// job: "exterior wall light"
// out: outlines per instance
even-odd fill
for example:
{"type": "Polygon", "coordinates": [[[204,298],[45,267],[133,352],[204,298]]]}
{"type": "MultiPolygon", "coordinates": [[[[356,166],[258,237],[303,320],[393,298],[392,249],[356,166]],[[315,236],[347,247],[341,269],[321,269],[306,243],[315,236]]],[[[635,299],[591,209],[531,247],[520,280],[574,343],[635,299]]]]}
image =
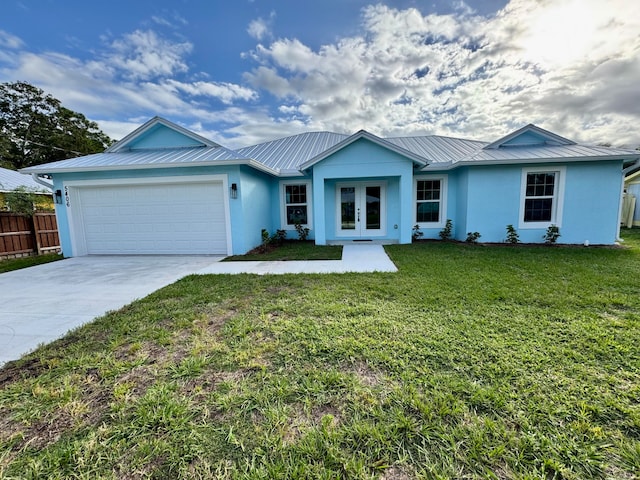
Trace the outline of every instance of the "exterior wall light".
{"type": "Polygon", "coordinates": [[[238,191],[237,185],[236,183],[232,183],[231,185],[230,192],[230,197],[233,199],[237,199],[238,191]]]}
{"type": "Polygon", "coordinates": [[[58,190],[55,190],[55,203],[58,204],[62,204],[62,193],[60,189],[56,189],[58,190]]]}

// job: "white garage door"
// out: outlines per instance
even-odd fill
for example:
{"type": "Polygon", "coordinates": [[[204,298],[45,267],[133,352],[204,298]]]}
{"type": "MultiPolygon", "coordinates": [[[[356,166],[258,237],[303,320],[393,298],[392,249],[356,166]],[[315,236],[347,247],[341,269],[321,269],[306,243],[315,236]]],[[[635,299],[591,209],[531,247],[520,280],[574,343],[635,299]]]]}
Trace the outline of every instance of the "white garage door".
{"type": "Polygon", "coordinates": [[[87,254],[227,254],[227,236],[222,182],[208,183],[157,184],[113,186],[97,186],[78,188],[77,203],[81,218],[80,224],[83,231],[87,254]]]}

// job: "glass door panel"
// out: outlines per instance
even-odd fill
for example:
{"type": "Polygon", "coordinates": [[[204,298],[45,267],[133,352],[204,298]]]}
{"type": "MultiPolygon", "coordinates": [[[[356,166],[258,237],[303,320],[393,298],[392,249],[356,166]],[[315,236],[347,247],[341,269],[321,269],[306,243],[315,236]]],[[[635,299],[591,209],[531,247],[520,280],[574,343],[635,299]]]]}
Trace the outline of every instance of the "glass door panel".
{"type": "Polygon", "coordinates": [[[381,226],[381,186],[366,186],[365,190],[366,200],[366,230],[379,230],[381,226]]]}
{"type": "Polygon", "coordinates": [[[341,209],[341,230],[356,230],[356,187],[340,187],[341,209]]]}

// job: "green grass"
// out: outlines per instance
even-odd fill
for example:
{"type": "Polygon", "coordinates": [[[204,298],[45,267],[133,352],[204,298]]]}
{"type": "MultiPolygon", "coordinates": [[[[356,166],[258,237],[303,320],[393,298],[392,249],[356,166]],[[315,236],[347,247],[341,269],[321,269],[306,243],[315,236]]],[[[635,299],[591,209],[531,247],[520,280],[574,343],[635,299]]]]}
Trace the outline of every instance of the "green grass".
{"type": "Polygon", "coordinates": [[[271,245],[264,251],[253,251],[247,254],[227,257],[222,261],[280,261],[303,260],[340,260],[342,256],[342,246],[318,246],[310,241],[297,241],[286,241],[279,245],[271,245]]]}
{"type": "Polygon", "coordinates": [[[16,270],[33,266],[63,259],[62,255],[58,254],[46,254],[44,255],[34,256],[11,259],[0,260],[0,273],[16,270]]]}
{"type": "Polygon", "coordinates": [[[640,230],[625,232],[628,248],[498,247],[435,242],[386,247],[400,271],[394,274],[191,276],[102,318],[0,370],[0,478],[186,478],[569,479],[635,479],[640,473],[640,230]]]}

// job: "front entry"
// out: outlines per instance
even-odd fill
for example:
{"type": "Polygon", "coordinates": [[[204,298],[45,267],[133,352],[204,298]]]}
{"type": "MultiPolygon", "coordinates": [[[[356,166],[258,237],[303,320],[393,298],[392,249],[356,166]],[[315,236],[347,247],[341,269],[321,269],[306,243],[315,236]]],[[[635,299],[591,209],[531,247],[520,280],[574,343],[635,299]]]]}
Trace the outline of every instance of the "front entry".
{"type": "Polygon", "coordinates": [[[340,184],[336,185],[337,197],[337,235],[344,237],[378,237],[386,234],[385,216],[386,206],[386,191],[384,183],[363,182],[357,183],[340,184]]]}

